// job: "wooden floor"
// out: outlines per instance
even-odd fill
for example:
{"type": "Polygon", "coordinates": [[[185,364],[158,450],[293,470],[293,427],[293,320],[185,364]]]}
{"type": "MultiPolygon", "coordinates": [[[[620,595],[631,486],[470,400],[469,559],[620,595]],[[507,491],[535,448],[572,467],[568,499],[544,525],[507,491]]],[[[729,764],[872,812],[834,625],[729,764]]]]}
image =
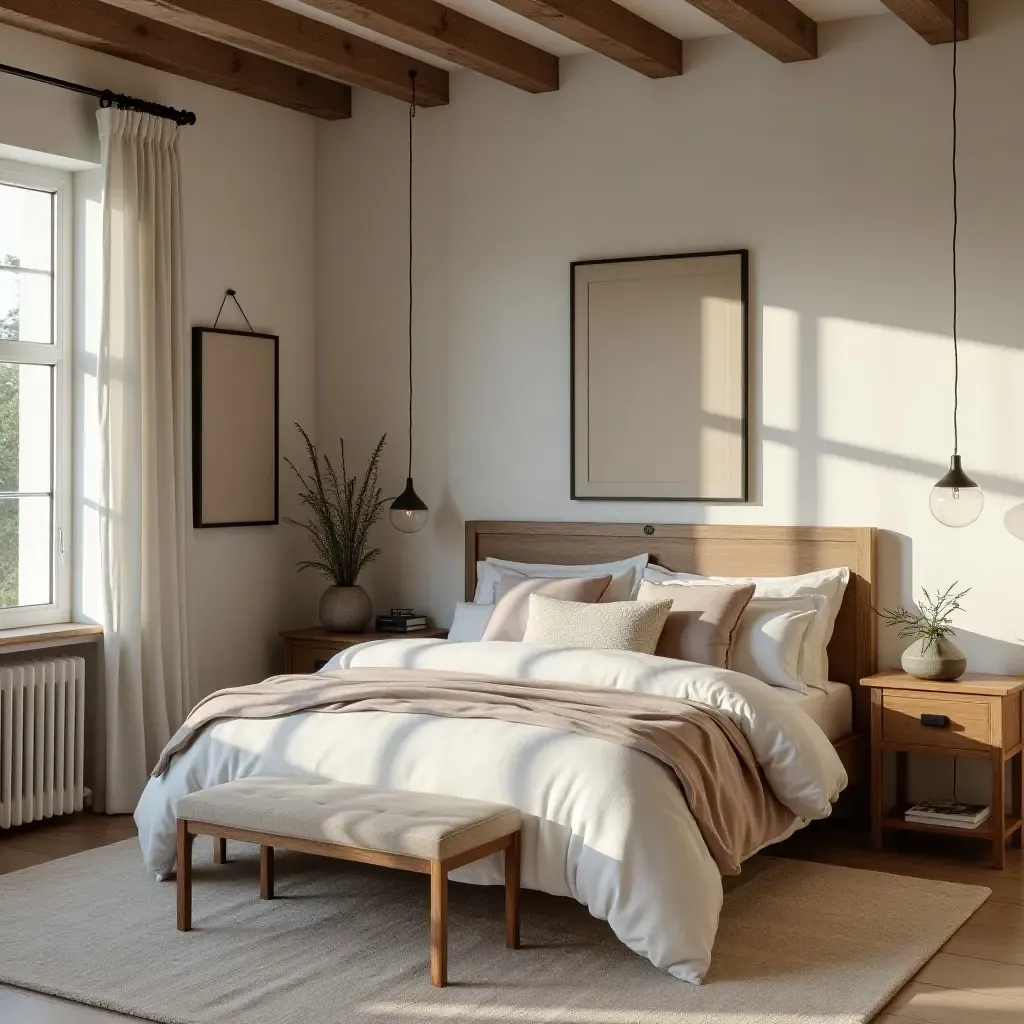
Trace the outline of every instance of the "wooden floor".
{"type": "MultiPolygon", "coordinates": [[[[997,873],[984,866],[985,846],[979,843],[906,834],[892,835],[887,852],[875,853],[867,849],[865,830],[829,821],[807,829],[770,853],[867,869],[983,885],[993,890],[992,897],[892,1001],[878,1020],[882,1024],[1016,1024],[1024,1021],[1024,857],[1021,850],[1008,850],[1006,869],[997,873]]],[[[136,833],[131,818],[82,814],[0,834],[0,875],[131,837],[136,833]]],[[[132,1019],[112,1013],[0,986],[0,1020],[5,1024],[101,1024],[132,1019]]]]}

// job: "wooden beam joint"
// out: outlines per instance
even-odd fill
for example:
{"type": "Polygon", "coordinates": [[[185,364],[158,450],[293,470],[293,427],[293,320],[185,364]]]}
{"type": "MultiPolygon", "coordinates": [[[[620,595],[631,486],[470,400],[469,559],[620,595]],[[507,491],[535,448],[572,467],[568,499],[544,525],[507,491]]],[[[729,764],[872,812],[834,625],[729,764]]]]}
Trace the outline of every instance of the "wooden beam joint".
{"type": "Polygon", "coordinates": [[[559,66],[557,57],[432,0],[303,0],[309,5],[436,56],[534,93],[556,91],[559,83],[559,66]]]}
{"type": "Polygon", "coordinates": [[[954,42],[954,36],[958,42],[969,39],[970,19],[970,9],[969,0],[881,0],[884,5],[912,28],[928,42],[934,45],[954,42]]]}
{"type": "Polygon", "coordinates": [[[814,59],[818,56],[816,23],[788,0],[687,0],[691,5],[781,61],[792,62],[814,59]]]}
{"type": "Polygon", "coordinates": [[[682,70],[682,45],[680,40],[630,11],[613,0],[495,0],[499,4],[549,29],[652,78],[678,76],[682,70]]]}

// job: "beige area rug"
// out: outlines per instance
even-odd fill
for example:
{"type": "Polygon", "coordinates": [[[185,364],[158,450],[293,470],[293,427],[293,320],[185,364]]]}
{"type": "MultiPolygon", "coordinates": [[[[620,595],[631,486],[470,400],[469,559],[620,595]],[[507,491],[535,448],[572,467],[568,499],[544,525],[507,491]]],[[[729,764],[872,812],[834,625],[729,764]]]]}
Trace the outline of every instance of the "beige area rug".
{"type": "Polygon", "coordinates": [[[522,951],[503,948],[502,889],[450,885],[450,987],[438,991],[429,985],[427,962],[428,892],[423,876],[279,853],[275,902],[259,901],[255,848],[230,844],[231,863],[214,868],[209,841],[196,842],[193,933],[175,931],[175,888],[146,874],[134,839],[0,877],[0,982],[173,1024],[427,1024],[434,1021],[600,1024],[853,1024],[870,1019],[987,897],[988,889],[789,860],[759,858],[727,896],[710,974],[699,988],[674,979],[620,945],[607,926],[571,900],[523,892],[522,951]]]}

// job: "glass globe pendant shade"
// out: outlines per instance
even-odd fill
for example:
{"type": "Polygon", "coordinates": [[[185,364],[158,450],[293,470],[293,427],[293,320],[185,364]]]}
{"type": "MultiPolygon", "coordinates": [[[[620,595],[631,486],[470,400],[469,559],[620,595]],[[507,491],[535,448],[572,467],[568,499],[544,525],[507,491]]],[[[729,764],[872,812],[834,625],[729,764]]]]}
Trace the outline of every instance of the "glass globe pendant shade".
{"type": "Polygon", "coordinates": [[[390,507],[389,515],[391,523],[398,531],[405,533],[415,533],[422,529],[427,523],[429,516],[428,508],[415,492],[412,478],[408,477],[406,487],[402,494],[397,497],[390,507]]]}
{"type": "Polygon", "coordinates": [[[930,509],[935,519],[947,527],[959,528],[969,525],[978,519],[984,507],[984,495],[979,485],[966,474],[962,467],[960,455],[953,455],[950,470],[936,484],[932,489],[929,501],[930,509]]]}

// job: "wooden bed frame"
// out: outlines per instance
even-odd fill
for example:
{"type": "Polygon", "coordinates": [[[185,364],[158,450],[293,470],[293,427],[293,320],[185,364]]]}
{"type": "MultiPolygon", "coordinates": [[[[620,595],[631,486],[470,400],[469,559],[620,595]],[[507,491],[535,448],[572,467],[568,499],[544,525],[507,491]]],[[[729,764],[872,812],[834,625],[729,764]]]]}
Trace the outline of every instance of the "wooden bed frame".
{"type": "Polygon", "coordinates": [[[876,529],[872,527],[792,527],[727,525],[723,526],[601,523],[469,521],[465,528],[465,573],[466,601],[474,598],[477,561],[490,557],[527,562],[578,564],[608,562],[647,552],[652,562],[672,571],[729,576],[774,576],[793,575],[842,566],[850,567],[851,576],[828,648],[830,679],[850,685],[854,695],[853,733],[834,742],[853,784],[867,775],[870,691],[860,686],[860,680],[875,673],[877,667],[876,564],[876,529]]]}

